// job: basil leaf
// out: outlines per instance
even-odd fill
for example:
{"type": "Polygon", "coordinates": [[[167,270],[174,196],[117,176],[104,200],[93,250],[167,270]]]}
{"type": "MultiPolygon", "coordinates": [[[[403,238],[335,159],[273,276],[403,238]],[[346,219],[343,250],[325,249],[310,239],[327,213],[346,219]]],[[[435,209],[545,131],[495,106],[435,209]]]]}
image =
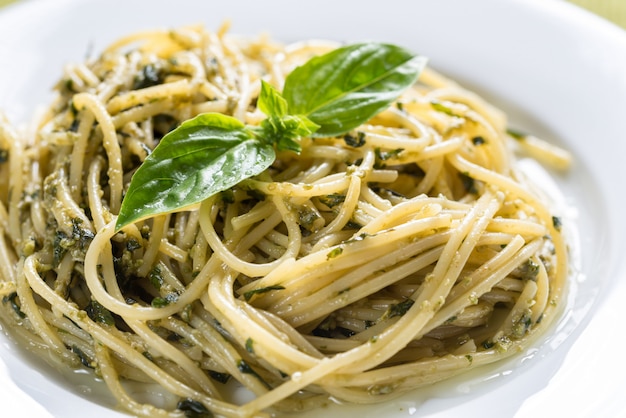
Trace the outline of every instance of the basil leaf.
{"type": "Polygon", "coordinates": [[[122,204],[116,224],[118,230],[127,224],[155,214],[165,213],[200,202],[214,194],[232,187],[242,180],[259,174],[272,164],[275,158],[275,153],[272,145],[257,141],[250,130],[235,118],[217,113],[206,113],[185,122],[162,138],[159,144],[134,174],[122,204]]]}
{"type": "Polygon", "coordinates": [[[257,107],[265,114],[269,116],[286,116],[288,111],[288,106],[286,101],[274,87],[262,80],[261,81],[261,91],[257,103],[257,107]]]}
{"type": "Polygon", "coordinates": [[[394,45],[375,43],[361,43],[340,48],[310,60],[290,73],[285,80],[283,95],[287,102],[290,114],[304,115],[321,127],[313,134],[317,136],[336,136],[347,132],[365,122],[388,106],[401,95],[404,90],[413,84],[426,64],[426,59],[394,45]]]}

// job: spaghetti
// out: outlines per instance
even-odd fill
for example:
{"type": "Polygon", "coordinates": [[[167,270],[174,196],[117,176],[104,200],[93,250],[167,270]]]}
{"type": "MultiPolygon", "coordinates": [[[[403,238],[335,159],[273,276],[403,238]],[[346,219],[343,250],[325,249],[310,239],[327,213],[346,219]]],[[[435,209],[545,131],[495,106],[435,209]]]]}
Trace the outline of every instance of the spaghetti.
{"type": "MultiPolygon", "coordinates": [[[[561,303],[568,268],[566,245],[549,202],[518,171],[504,114],[433,70],[425,70],[417,84],[384,112],[340,138],[303,138],[302,153],[281,152],[270,169],[190,208],[152,217],[115,231],[115,220],[131,175],[166,133],[201,112],[222,112],[254,126],[262,117],[256,105],[262,79],[280,89],[287,73],[310,57],[332,49],[336,44],[312,41],[283,46],[264,37],[251,40],[194,27],[134,34],[111,45],[97,59],[67,67],[55,100],[32,135],[17,133],[4,118],[0,123],[0,279],[2,321],[39,353],[50,352],[64,367],[89,367],[103,379],[122,409],[140,416],[179,416],[189,413],[229,416],[252,416],[307,409],[330,397],[356,403],[378,402],[520,352],[551,324],[561,303]],[[157,404],[133,397],[126,387],[132,381],[157,385],[165,394],[157,404]],[[233,379],[255,395],[253,400],[237,404],[226,381],[233,379]]],[[[559,167],[569,156],[557,153],[559,167]]]]}

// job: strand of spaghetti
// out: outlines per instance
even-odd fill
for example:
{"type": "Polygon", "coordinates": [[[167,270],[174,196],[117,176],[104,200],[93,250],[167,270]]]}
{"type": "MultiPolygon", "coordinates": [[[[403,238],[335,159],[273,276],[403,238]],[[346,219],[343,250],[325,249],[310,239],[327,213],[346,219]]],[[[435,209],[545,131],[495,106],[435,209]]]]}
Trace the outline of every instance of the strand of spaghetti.
{"type": "Polygon", "coordinates": [[[68,186],[67,170],[63,167],[59,167],[57,171],[58,176],[49,178],[51,182],[44,186],[44,193],[50,193],[54,198],[50,204],[49,210],[54,216],[60,228],[65,230],[66,235],[72,236],[72,229],[75,225],[80,224],[80,228],[92,232],[94,231],[93,226],[91,221],[83,209],[79,207],[78,203],[72,199],[71,193],[68,186]]]}
{"type": "MultiPolygon", "coordinates": [[[[319,300],[328,300],[333,294],[340,295],[342,299],[349,299],[350,290],[366,277],[377,272],[383,272],[395,264],[399,264],[411,257],[416,257],[420,254],[436,247],[449,238],[449,233],[443,232],[430,234],[432,230],[448,228],[450,224],[450,218],[444,214],[432,218],[418,220],[413,222],[410,235],[402,235],[396,239],[388,237],[389,233],[381,233],[379,239],[385,244],[384,251],[373,244],[371,249],[365,241],[363,246],[365,251],[354,253],[348,251],[354,243],[344,246],[342,254],[326,261],[324,268],[315,270],[300,279],[283,283],[291,289],[290,295],[280,297],[279,301],[271,306],[270,310],[288,316],[298,311],[297,307],[306,301],[310,295],[319,300]],[[344,262],[339,264],[340,258],[353,258],[344,262]],[[326,287],[326,291],[321,293],[317,292],[326,287]],[[298,288],[291,288],[297,282],[298,288]],[[305,287],[305,282],[313,285],[305,287]]],[[[371,240],[372,237],[364,237],[364,241],[371,240]]],[[[304,263],[306,268],[306,261],[297,261],[304,263]]]]}
{"type": "Polygon", "coordinates": [[[210,409],[227,416],[236,416],[232,405],[204,395],[193,390],[167,375],[146,357],[132,348],[126,343],[93,322],[74,306],[66,303],[60,296],[55,294],[43,281],[37,271],[35,256],[28,256],[24,262],[24,274],[30,285],[38,294],[51,304],[57,306],[69,318],[92,335],[95,340],[100,342],[121,355],[127,360],[142,370],[152,379],[165,387],[172,392],[182,397],[187,397],[199,399],[210,409]]]}
{"type": "Polygon", "coordinates": [[[550,218],[550,216],[545,208],[532,193],[523,188],[523,186],[513,180],[503,175],[476,165],[458,155],[451,154],[447,156],[447,160],[461,172],[466,173],[470,177],[475,179],[495,186],[502,190],[507,190],[508,193],[512,193],[516,196],[522,199],[532,206],[537,212],[540,217],[544,219],[550,218]]]}
{"type": "Polygon", "coordinates": [[[110,115],[118,114],[120,111],[134,107],[139,105],[169,98],[189,98],[194,92],[194,88],[190,82],[186,79],[175,81],[168,83],[149,87],[139,90],[135,90],[131,92],[119,94],[109,100],[106,106],[106,111],[110,115]]]}
{"type": "MultiPolygon", "coordinates": [[[[478,274],[474,274],[466,280],[473,282],[474,286],[464,286],[465,292],[453,298],[434,316],[432,321],[424,330],[428,332],[440,325],[457,312],[461,311],[479,297],[490,290],[492,286],[525,261],[529,255],[535,253],[540,243],[536,241],[521,248],[524,241],[516,240],[510,244],[514,249],[501,252],[502,256],[495,257],[487,264],[481,267],[486,277],[482,278],[478,274]]],[[[520,300],[524,297],[525,303],[530,302],[534,297],[527,295],[520,295],[520,300]]]]}
{"type": "Polygon", "coordinates": [[[112,116],[113,125],[116,129],[120,129],[129,123],[135,121],[146,120],[157,115],[165,113],[174,106],[174,100],[170,97],[163,97],[147,103],[142,103],[141,106],[136,106],[120,112],[112,116]]]}
{"type": "MultiPolygon", "coordinates": [[[[491,289],[499,280],[492,276],[492,272],[496,271],[503,267],[511,271],[521,263],[525,261],[524,256],[528,256],[539,248],[540,242],[536,240],[532,245],[528,245],[525,251],[516,256],[525,243],[523,238],[519,235],[513,237],[496,255],[470,273],[451,290],[446,300],[446,304],[451,304],[456,301],[462,299],[466,299],[473,294],[478,297],[491,289]],[[491,276],[491,280],[487,278],[491,276]]],[[[452,308],[448,308],[451,314],[452,308]]]]}
{"type": "Polygon", "coordinates": [[[4,281],[4,280],[0,282],[0,296],[5,296],[9,295],[17,290],[17,286],[15,282],[13,281],[4,281]]]}
{"type": "Polygon", "coordinates": [[[104,165],[104,159],[101,157],[95,157],[89,167],[87,182],[88,202],[91,212],[95,231],[101,230],[110,220],[107,215],[110,215],[103,205],[101,200],[103,192],[100,186],[100,173],[104,165]]]}
{"type": "MultiPolygon", "coordinates": [[[[75,266],[75,262],[70,254],[66,253],[61,260],[56,270],[57,272],[57,278],[53,286],[54,291],[59,294],[67,294],[71,281],[72,277],[71,276],[75,266]]],[[[55,312],[56,311],[55,307],[52,307],[52,311],[55,312]]]]}
{"type": "MultiPolygon", "coordinates": [[[[13,266],[17,265],[17,260],[15,254],[11,251],[7,241],[7,232],[4,226],[5,222],[0,222],[0,276],[2,280],[0,284],[2,288],[2,294],[12,293],[8,290],[16,289],[16,270],[14,270],[13,266]]],[[[3,218],[7,215],[5,214],[2,218],[3,218]]],[[[0,219],[3,221],[6,219],[0,219]]]]}
{"type": "MultiPolygon", "coordinates": [[[[368,236],[364,239],[357,236],[347,245],[340,245],[325,251],[312,253],[295,261],[282,264],[254,284],[255,289],[274,285],[295,286],[291,292],[296,298],[300,288],[299,283],[307,281],[309,277],[317,277],[334,273],[360,265],[363,259],[395,247],[405,238],[407,239],[430,225],[438,226],[437,221],[441,220],[448,225],[452,222],[447,215],[443,215],[434,223],[430,220],[414,220],[392,229],[383,234],[368,236]],[[337,257],[331,257],[333,261],[329,263],[329,254],[334,254],[333,251],[340,253],[337,257]]],[[[252,286],[244,286],[243,291],[251,290],[252,286]]]]}
{"type": "MultiPolygon", "coordinates": [[[[432,293],[427,288],[438,287],[438,281],[433,280],[427,283],[418,300],[398,322],[386,330],[376,341],[381,343],[374,348],[370,341],[348,352],[337,355],[331,359],[327,358],[320,361],[316,366],[298,374],[295,380],[292,374],[292,379],[281,385],[278,389],[261,396],[245,405],[241,409],[245,415],[264,408],[309,384],[321,379],[332,371],[336,370],[341,371],[351,367],[351,373],[357,373],[383,361],[390,357],[397,349],[402,347],[414,336],[419,334],[423,326],[418,324],[424,323],[432,317],[434,312],[428,299],[437,301],[437,297],[426,299],[421,296],[432,293]],[[395,348],[391,348],[384,340],[393,338],[396,342],[395,348]],[[410,321],[410,325],[404,323],[410,321]],[[288,393],[283,393],[283,389],[288,393]]],[[[460,228],[458,233],[453,236],[447,245],[448,249],[462,246],[465,253],[471,248],[471,244],[459,243],[467,234],[475,233],[486,226],[487,215],[477,221],[478,225],[473,231],[468,231],[476,216],[484,211],[494,212],[499,206],[499,201],[491,202],[487,194],[482,196],[464,221],[466,227],[460,228]]],[[[447,268],[449,264],[445,265],[441,260],[448,258],[443,254],[439,261],[447,268]]],[[[451,287],[450,283],[443,283],[443,287],[451,287]]]]}
{"type": "MultiPolygon", "coordinates": [[[[218,347],[219,352],[215,357],[222,359],[221,363],[222,367],[248,389],[257,395],[266,393],[269,389],[266,383],[262,381],[255,375],[250,373],[246,373],[247,370],[239,367],[242,356],[235,346],[236,342],[232,340],[226,341],[223,334],[218,333],[207,321],[215,322],[218,318],[208,312],[216,310],[214,309],[204,309],[199,313],[198,317],[203,316],[201,320],[196,317],[192,318],[192,324],[197,331],[210,342],[210,347],[218,347]]],[[[207,293],[202,296],[202,303],[204,307],[212,306],[207,293]]]]}
{"type": "Polygon", "coordinates": [[[81,197],[80,195],[83,177],[83,173],[85,164],[85,158],[89,137],[89,133],[91,132],[95,118],[92,112],[81,111],[77,117],[80,122],[79,123],[77,131],[77,137],[73,145],[70,161],[69,176],[69,186],[73,200],[79,202],[81,197]]]}
{"type": "Polygon", "coordinates": [[[240,355],[235,348],[212,327],[197,316],[194,316],[191,321],[191,326],[173,318],[166,318],[162,320],[162,324],[165,328],[175,332],[192,342],[199,347],[211,358],[215,359],[225,372],[233,376],[247,388],[256,394],[267,392],[267,388],[256,378],[252,375],[247,373],[243,373],[238,369],[237,365],[240,355]]]}
{"type": "Polygon", "coordinates": [[[119,377],[111,360],[109,350],[103,345],[96,342],[94,345],[95,354],[101,375],[106,384],[115,396],[122,407],[127,410],[131,411],[138,416],[151,417],[175,417],[180,414],[171,414],[164,410],[149,404],[139,403],[132,399],[121,384],[119,377]]]}
{"type": "MultiPolygon", "coordinates": [[[[367,276],[367,273],[362,273],[363,267],[359,268],[358,274],[356,271],[342,277],[313,296],[303,300],[301,299],[286,312],[276,311],[275,313],[282,317],[295,327],[310,323],[336,310],[374,294],[384,288],[391,285],[413,273],[434,263],[443,251],[443,247],[435,247],[417,255],[409,261],[403,264],[399,264],[382,274],[367,276]],[[338,292],[334,289],[338,287],[335,283],[349,281],[345,279],[351,279],[355,283],[350,287],[345,287],[338,292]],[[311,299],[327,300],[323,305],[311,299]]],[[[369,263],[366,265],[374,267],[377,263],[369,263]]]]}
{"type": "MultiPolygon", "coordinates": [[[[47,227],[46,210],[42,201],[38,199],[32,199],[30,206],[30,219],[34,233],[40,236],[45,235],[47,227]]],[[[31,165],[30,170],[31,174],[30,185],[32,191],[32,185],[38,184],[42,184],[41,171],[41,167],[38,161],[31,160],[31,165]]]]}
{"type": "Polygon", "coordinates": [[[478,239],[490,219],[500,206],[502,195],[497,192],[495,200],[492,193],[486,192],[475,203],[457,228],[455,228],[435,266],[429,277],[413,296],[415,302],[404,316],[395,324],[384,331],[378,336],[377,341],[385,343],[387,339],[394,340],[394,344],[382,344],[377,347],[376,355],[362,360],[357,364],[351,364],[350,373],[357,373],[372,368],[388,359],[411,340],[421,337],[424,333],[423,328],[443,305],[446,296],[454,284],[464,265],[464,260],[468,258],[478,239]],[[410,321],[410,325],[404,323],[410,321]]]}
{"type": "Polygon", "coordinates": [[[242,186],[261,191],[267,195],[281,195],[293,197],[309,197],[325,195],[329,195],[341,192],[349,187],[350,181],[349,177],[344,176],[341,176],[336,180],[323,183],[305,184],[294,184],[283,182],[263,182],[256,180],[248,179],[241,182],[242,186]]]}
{"type": "Polygon", "coordinates": [[[534,299],[534,303],[531,307],[532,314],[531,319],[532,323],[537,323],[540,319],[547,306],[550,292],[549,286],[550,286],[548,275],[545,267],[535,255],[531,259],[539,268],[539,270],[536,279],[537,287],[537,291],[534,299]]]}
{"type": "MultiPolygon", "coordinates": [[[[69,359],[69,354],[62,342],[55,333],[48,325],[45,321],[41,313],[40,308],[34,299],[34,295],[28,285],[27,278],[23,268],[20,268],[16,277],[16,291],[21,303],[20,308],[28,319],[35,331],[50,348],[52,350],[62,357],[69,359]]],[[[23,267],[25,262],[23,258],[18,261],[18,267],[23,267]]]]}
{"type": "Polygon", "coordinates": [[[260,326],[249,327],[250,319],[239,305],[243,303],[233,297],[232,290],[233,274],[226,272],[220,272],[219,276],[210,282],[206,296],[203,300],[204,307],[219,321],[222,326],[230,331],[234,338],[238,340],[239,344],[244,345],[248,339],[254,340],[255,353],[270,364],[286,373],[292,373],[302,367],[312,367],[318,360],[300,351],[289,343],[260,326]]]}
{"type": "Polygon", "coordinates": [[[453,137],[444,141],[432,144],[427,146],[423,150],[416,154],[404,153],[393,159],[400,163],[407,161],[412,161],[419,162],[444,156],[444,155],[458,151],[464,145],[464,138],[460,137],[453,137]]]}
{"type": "Polygon", "coordinates": [[[406,152],[420,153],[430,142],[430,137],[415,138],[411,137],[402,137],[390,135],[384,135],[374,132],[367,132],[364,139],[368,146],[373,149],[378,148],[395,150],[397,149],[401,149],[406,152]]]}
{"type": "Polygon", "coordinates": [[[108,166],[107,174],[109,178],[110,196],[109,206],[112,213],[118,213],[122,197],[123,173],[120,148],[114,126],[110,116],[101,101],[96,97],[90,94],[84,93],[79,93],[73,97],[74,104],[78,109],[85,108],[92,113],[99,124],[103,134],[103,145],[106,151],[108,159],[108,166]]]}
{"type": "Polygon", "coordinates": [[[142,265],[137,270],[137,275],[144,278],[149,273],[157,258],[162,240],[165,233],[165,226],[170,217],[166,215],[162,215],[160,216],[156,216],[152,218],[152,224],[151,233],[144,251],[142,265]]]}
{"type": "Polygon", "coordinates": [[[107,103],[118,91],[123,90],[123,86],[132,81],[133,73],[133,69],[138,64],[139,54],[131,54],[121,56],[107,56],[108,65],[113,68],[102,76],[103,80],[96,90],[97,92],[97,97],[102,104],[107,103]]]}
{"type": "Polygon", "coordinates": [[[359,200],[362,182],[362,175],[358,174],[349,175],[350,183],[347,190],[345,199],[341,207],[337,216],[329,223],[321,229],[310,236],[309,241],[314,241],[325,235],[340,231],[350,220],[359,200]]]}
{"type": "Polygon", "coordinates": [[[275,209],[273,205],[267,202],[263,202],[256,205],[253,209],[238,216],[231,218],[230,222],[232,227],[235,231],[243,228],[248,227],[260,221],[269,217],[273,213],[275,209]]]}
{"type": "Polygon", "coordinates": [[[127,319],[126,322],[136,334],[146,342],[149,346],[163,357],[170,359],[171,361],[186,372],[186,376],[187,384],[198,385],[203,392],[217,399],[221,399],[221,395],[215,386],[209,379],[207,375],[184,353],[172,346],[169,342],[165,341],[153,331],[149,329],[148,325],[140,321],[136,320],[127,319]]]}
{"type": "MultiPolygon", "coordinates": [[[[189,285],[184,292],[180,294],[177,300],[163,307],[158,308],[128,304],[123,300],[119,300],[110,295],[104,288],[99,278],[98,266],[102,264],[100,257],[111,257],[111,246],[109,241],[115,233],[115,218],[96,234],[85,255],[85,281],[94,298],[107,309],[123,317],[128,316],[140,320],[154,320],[164,318],[182,310],[187,305],[198,299],[210,279],[210,272],[218,266],[221,260],[213,256],[203,267],[201,271],[189,285]]],[[[114,287],[118,285],[113,278],[110,282],[114,287]]]]}
{"type": "Polygon", "coordinates": [[[487,230],[495,232],[503,232],[509,234],[519,234],[525,236],[544,236],[548,233],[548,229],[543,225],[529,220],[496,218],[491,220],[487,230]]]}
{"type": "MultiPolygon", "coordinates": [[[[301,249],[302,235],[298,221],[294,213],[288,207],[283,197],[276,196],[272,198],[272,202],[277,211],[277,218],[283,222],[287,230],[288,244],[285,248],[285,252],[281,258],[283,260],[290,259],[299,254],[301,249]]],[[[271,233],[279,223],[273,220],[272,214],[266,221],[262,222],[242,237],[235,248],[235,251],[242,251],[250,248],[260,239],[271,233]]]]}
{"type": "MultiPolygon", "coordinates": [[[[210,220],[209,211],[213,203],[214,199],[210,198],[201,203],[200,214],[200,225],[209,244],[215,253],[215,255],[232,268],[251,277],[263,276],[267,274],[284,261],[294,257],[298,254],[300,246],[300,236],[299,227],[295,220],[281,201],[277,199],[274,200],[275,207],[279,210],[277,217],[282,217],[289,231],[290,240],[290,244],[280,258],[271,262],[263,264],[249,263],[239,258],[221,242],[210,220]]],[[[251,241],[255,241],[261,238],[254,235],[250,234],[246,237],[251,241]]],[[[238,248],[234,251],[247,249],[248,245],[243,244],[242,248],[238,248]]]]}
{"type": "Polygon", "coordinates": [[[475,93],[462,89],[458,85],[452,86],[449,85],[432,92],[429,96],[442,100],[464,103],[485,118],[487,124],[497,127],[502,127],[506,126],[506,115],[500,110],[489,104],[475,93]]]}

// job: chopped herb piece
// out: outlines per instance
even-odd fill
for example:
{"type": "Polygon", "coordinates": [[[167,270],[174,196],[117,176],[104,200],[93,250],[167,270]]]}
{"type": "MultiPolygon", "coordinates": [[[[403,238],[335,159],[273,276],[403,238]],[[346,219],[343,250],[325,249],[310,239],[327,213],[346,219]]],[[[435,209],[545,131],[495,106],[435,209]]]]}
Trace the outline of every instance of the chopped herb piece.
{"type": "Polygon", "coordinates": [[[223,384],[227,383],[228,381],[231,377],[231,375],[227,373],[217,372],[209,369],[208,373],[211,378],[223,384]]]}
{"type": "Polygon", "coordinates": [[[83,366],[93,369],[94,367],[92,364],[91,360],[87,357],[83,351],[75,345],[70,346],[70,350],[78,356],[83,366]]]}
{"type": "Polygon", "coordinates": [[[532,325],[531,314],[530,310],[525,311],[520,317],[514,324],[512,328],[512,336],[519,339],[523,337],[528,331],[532,325]]]}
{"type": "Polygon", "coordinates": [[[517,140],[524,140],[528,135],[528,134],[521,131],[510,128],[509,127],[506,131],[508,135],[517,140]]]}
{"type": "Polygon", "coordinates": [[[3,163],[7,162],[9,157],[9,151],[6,149],[0,149],[0,164],[3,163]]]}
{"type": "Polygon", "coordinates": [[[441,112],[453,117],[462,117],[457,114],[449,107],[438,101],[431,101],[430,103],[432,108],[437,111],[441,112]]]}
{"type": "Polygon", "coordinates": [[[474,194],[478,193],[476,186],[475,180],[466,173],[458,173],[458,175],[462,183],[464,188],[467,193],[474,194]]]}
{"type": "Polygon", "coordinates": [[[268,383],[264,381],[261,377],[245,360],[241,359],[237,362],[237,367],[239,371],[245,374],[250,374],[254,376],[265,386],[269,389],[271,388],[268,383]]]}
{"type": "Polygon", "coordinates": [[[154,286],[155,289],[160,290],[163,283],[163,277],[162,277],[160,268],[157,264],[157,266],[154,266],[151,270],[149,274],[149,279],[150,283],[154,286]]]}
{"type": "Polygon", "coordinates": [[[71,132],[77,132],[79,127],[79,123],[80,123],[78,119],[73,119],[72,123],[71,123],[69,128],[67,129],[71,132]]]}
{"type": "Polygon", "coordinates": [[[379,149],[381,148],[376,148],[375,150],[375,154],[378,160],[383,161],[384,161],[388,160],[392,158],[396,158],[404,149],[403,148],[399,148],[394,150],[384,152],[379,149]]]}
{"type": "Polygon", "coordinates": [[[58,266],[72,244],[71,245],[71,241],[65,233],[61,231],[56,231],[53,243],[53,265],[58,266]]]}
{"type": "Polygon", "coordinates": [[[239,371],[245,374],[256,374],[256,373],[249,365],[245,360],[241,359],[237,362],[237,367],[239,371]]]}
{"type": "Polygon", "coordinates": [[[91,241],[95,236],[93,232],[87,229],[81,227],[83,220],[79,218],[72,218],[72,238],[79,244],[79,248],[86,249],[91,241]]]}
{"type": "Polygon", "coordinates": [[[246,351],[248,351],[250,353],[254,353],[254,349],[253,345],[254,343],[252,339],[250,338],[249,337],[246,341],[245,345],[246,351]]]}
{"type": "Polygon", "coordinates": [[[297,213],[299,218],[299,223],[302,228],[309,230],[313,230],[315,227],[315,222],[321,218],[318,212],[307,205],[302,205],[298,207],[297,213]]]}
{"type": "Polygon", "coordinates": [[[510,338],[506,336],[501,336],[497,341],[495,345],[496,349],[501,353],[508,351],[512,344],[512,342],[510,338]]]}
{"type": "Polygon", "coordinates": [[[329,260],[333,258],[335,258],[343,253],[343,248],[341,247],[337,247],[327,253],[327,260],[329,260]]]}
{"type": "Polygon", "coordinates": [[[536,280],[537,275],[539,275],[540,267],[533,259],[529,259],[521,265],[519,269],[519,273],[521,277],[525,280],[536,280]]]}
{"type": "Polygon", "coordinates": [[[136,239],[132,238],[126,242],[126,249],[131,252],[141,248],[141,245],[136,239]]]}
{"type": "Polygon", "coordinates": [[[255,289],[245,292],[244,294],[244,298],[246,301],[250,300],[253,296],[257,294],[261,294],[275,290],[282,290],[286,288],[280,285],[272,285],[262,288],[255,289]]]}
{"type": "Polygon", "coordinates": [[[337,194],[330,194],[332,195],[321,196],[317,199],[321,200],[319,201],[330,208],[342,204],[345,200],[346,196],[345,195],[337,194]]]}
{"type": "Polygon", "coordinates": [[[111,326],[115,322],[112,313],[93,298],[85,309],[85,311],[89,317],[91,319],[95,322],[111,326]]]}
{"type": "Polygon", "coordinates": [[[6,304],[6,303],[10,303],[11,306],[15,313],[22,319],[26,317],[25,313],[21,310],[21,306],[18,302],[19,299],[16,291],[11,293],[3,297],[2,301],[6,304]]]}
{"type": "Polygon", "coordinates": [[[356,136],[357,137],[354,136],[350,133],[345,134],[343,137],[344,140],[347,145],[356,148],[361,147],[365,145],[366,141],[365,139],[366,135],[365,133],[361,131],[357,131],[356,136]]]}
{"type": "Polygon", "coordinates": [[[556,216],[552,216],[553,227],[558,231],[560,231],[562,227],[562,222],[561,218],[556,216]]]}
{"type": "Polygon", "coordinates": [[[397,316],[404,316],[413,305],[415,303],[413,299],[408,298],[401,302],[394,304],[389,307],[385,313],[384,317],[391,318],[397,316]]]}
{"type": "Polygon", "coordinates": [[[185,417],[190,418],[210,418],[214,416],[202,403],[193,399],[189,398],[185,398],[177,403],[177,409],[183,412],[185,417]]]}
{"type": "Polygon", "coordinates": [[[475,146],[479,146],[485,144],[486,142],[486,140],[481,136],[477,136],[473,138],[472,137],[472,142],[475,146]]]}
{"type": "Polygon", "coordinates": [[[148,64],[142,68],[141,72],[136,76],[134,81],[133,90],[136,90],[145,88],[160,84],[162,83],[161,73],[157,67],[153,64],[148,64]]]}
{"type": "Polygon", "coordinates": [[[156,297],[152,300],[151,305],[153,307],[158,308],[162,308],[178,300],[178,294],[173,292],[170,293],[169,293],[164,297],[156,297]]]}

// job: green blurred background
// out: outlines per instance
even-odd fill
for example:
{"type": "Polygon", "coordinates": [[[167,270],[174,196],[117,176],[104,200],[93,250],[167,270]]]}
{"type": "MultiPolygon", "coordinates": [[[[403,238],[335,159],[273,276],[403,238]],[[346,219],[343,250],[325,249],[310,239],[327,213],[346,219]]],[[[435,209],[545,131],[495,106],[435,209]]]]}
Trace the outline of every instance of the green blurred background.
{"type": "MultiPolygon", "coordinates": [[[[571,3],[576,4],[596,13],[617,24],[625,28],[626,28],[626,0],[569,0],[571,3]]],[[[14,2],[20,0],[0,0],[0,7],[14,2]]]]}

